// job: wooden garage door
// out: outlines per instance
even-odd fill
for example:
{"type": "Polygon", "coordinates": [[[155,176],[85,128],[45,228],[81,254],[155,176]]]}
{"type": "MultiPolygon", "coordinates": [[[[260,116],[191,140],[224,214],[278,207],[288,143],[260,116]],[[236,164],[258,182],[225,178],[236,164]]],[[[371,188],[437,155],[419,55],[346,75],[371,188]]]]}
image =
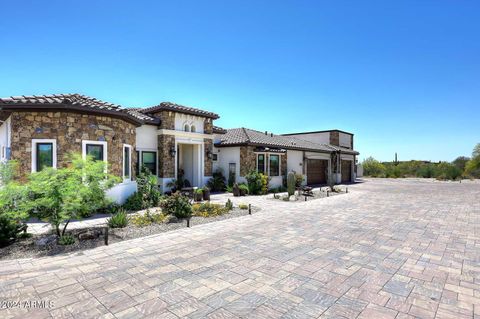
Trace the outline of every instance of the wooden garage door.
{"type": "Polygon", "coordinates": [[[341,163],[341,169],[342,183],[349,182],[351,182],[351,169],[352,161],[346,160],[342,160],[341,163]]]}
{"type": "Polygon", "coordinates": [[[307,184],[324,184],[327,182],[326,175],[326,170],[328,166],[328,161],[324,160],[312,159],[308,159],[307,162],[307,184]]]}

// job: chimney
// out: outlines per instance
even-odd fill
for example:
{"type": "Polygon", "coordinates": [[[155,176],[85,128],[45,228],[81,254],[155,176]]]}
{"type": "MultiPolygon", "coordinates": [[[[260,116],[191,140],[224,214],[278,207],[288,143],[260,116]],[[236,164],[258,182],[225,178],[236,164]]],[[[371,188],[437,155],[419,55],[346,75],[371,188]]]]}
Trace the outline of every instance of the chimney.
{"type": "Polygon", "coordinates": [[[271,137],[273,137],[273,133],[271,133],[271,137]]]}
{"type": "Polygon", "coordinates": [[[265,131],[265,135],[268,135],[268,133],[269,132],[265,131]]]}

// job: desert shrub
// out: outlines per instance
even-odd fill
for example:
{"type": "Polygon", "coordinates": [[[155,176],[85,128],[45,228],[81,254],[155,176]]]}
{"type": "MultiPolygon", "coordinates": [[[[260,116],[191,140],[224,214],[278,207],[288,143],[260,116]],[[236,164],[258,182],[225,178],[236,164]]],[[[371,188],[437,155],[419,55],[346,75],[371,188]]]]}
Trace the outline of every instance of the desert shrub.
{"type": "Polygon", "coordinates": [[[167,218],[166,214],[160,213],[151,213],[147,208],[147,211],[143,214],[137,213],[139,214],[132,215],[130,219],[132,224],[133,224],[138,227],[143,227],[148,226],[152,224],[159,224],[164,222],[167,218]]]}
{"type": "Polygon", "coordinates": [[[63,234],[60,238],[59,236],[58,243],[60,245],[71,245],[75,243],[75,239],[72,235],[68,234],[64,235],[63,234]]]}
{"type": "Polygon", "coordinates": [[[246,204],[239,204],[238,207],[243,210],[247,210],[249,206],[246,204]]]}
{"type": "Polygon", "coordinates": [[[9,217],[6,215],[0,215],[0,247],[4,247],[7,246],[18,238],[24,229],[25,225],[19,221],[9,217]]]}
{"type": "Polygon", "coordinates": [[[267,192],[268,190],[268,177],[267,177],[261,173],[255,170],[251,170],[245,177],[247,181],[248,188],[249,194],[254,195],[263,194],[267,192]]]}
{"type": "Polygon", "coordinates": [[[213,204],[209,202],[205,203],[192,205],[193,213],[193,215],[197,216],[206,217],[210,217],[222,215],[228,212],[228,208],[225,207],[219,204],[213,204]]]}
{"type": "Polygon", "coordinates": [[[124,209],[120,209],[119,211],[110,217],[107,221],[108,226],[111,228],[123,228],[127,226],[129,222],[129,219],[127,214],[125,210],[124,209]]]}
{"type": "Polygon", "coordinates": [[[287,188],[284,186],[282,185],[277,187],[271,188],[270,187],[269,192],[272,193],[282,193],[287,191],[287,188]]]}
{"type": "Polygon", "coordinates": [[[233,204],[231,200],[229,199],[227,199],[227,201],[225,205],[225,206],[229,211],[233,209],[233,204]]]}
{"type": "Polygon", "coordinates": [[[217,171],[213,172],[212,176],[213,177],[208,180],[207,185],[210,189],[211,191],[216,192],[221,192],[225,190],[226,186],[225,182],[225,178],[221,170],[215,170],[217,171]]]}
{"type": "Polygon", "coordinates": [[[364,170],[364,174],[365,176],[378,177],[383,177],[385,174],[386,168],[383,164],[376,160],[372,157],[369,157],[363,161],[362,164],[364,170]]]}
{"type": "Polygon", "coordinates": [[[140,193],[136,192],[129,197],[127,199],[123,205],[121,206],[125,209],[131,211],[135,211],[143,209],[143,201],[142,196],[140,193]]]}
{"type": "Polygon", "coordinates": [[[150,172],[146,166],[142,166],[140,173],[137,177],[136,182],[137,180],[137,192],[141,195],[142,205],[142,209],[153,207],[157,207],[159,204],[162,197],[159,189],[157,183],[157,177],[150,172]]]}
{"type": "Polygon", "coordinates": [[[175,193],[168,197],[163,201],[161,202],[161,206],[164,213],[168,215],[172,215],[178,218],[190,218],[192,214],[192,206],[188,198],[184,196],[179,193],[175,193]]]}
{"type": "Polygon", "coordinates": [[[18,204],[22,210],[30,212],[41,219],[48,221],[52,226],[58,236],[65,234],[66,227],[71,219],[80,219],[87,215],[92,211],[96,211],[101,208],[107,206],[110,201],[105,197],[105,191],[111,188],[115,183],[119,181],[119,178],[106,173],[106,164],[102,161],[95,161],[89,157],[85,160],[79,155],[74,155],[71,162],[68,167],[59,169],[47,168],[39,172],[33,173],[29,176],[28,182],[25,186],[29,195],[22,202],[18,204]],[[63,231],[60,233],[60,224],[64,224],[63,231]]]}
{"type": "Polygon", "coordinates": [[[464,156],[460,156],[456,158],[452,163],[454,165],[463,172],[465,171],[466,165],[470,159],[469,157],[464,156]]]}
{"type": "Polygon", "coordinates": [[[436,178],[440,180],[455,180],[460,177],[461,177],[462,173],[462,172],[458,167],[453,164],[446,162],[442,162],[436,166],[436,178]]]}
{"type": "Polygon", "coordinates": [[[238,187],[241,192],[245,194],[249,194],[249,187],[245,184],[241,183],[243,184],[238,184],[238,187]]]}
{"type": "Polygon", "coordinates": [[[9,160],[11,161],[4,162],[0,162],[0,184],[2,185],[6,185],[12,181],[18,174],[18,162],[14,160],[9,160]]]}

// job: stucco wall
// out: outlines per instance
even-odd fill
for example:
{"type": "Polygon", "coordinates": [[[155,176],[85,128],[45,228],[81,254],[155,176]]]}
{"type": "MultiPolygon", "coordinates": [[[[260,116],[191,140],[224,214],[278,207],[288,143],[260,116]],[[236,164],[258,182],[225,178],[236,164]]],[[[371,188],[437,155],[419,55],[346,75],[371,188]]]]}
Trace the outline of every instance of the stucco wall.
{"type": "Polygon", "coordinates": [[[179,113],[175,113],[175,121],[174,128],[175,130],[184,131],[184,127],[186,123],[190,128],[195,125],[195,132],[198,133],[203,133],[204,131],[204,119],[205,118],[196,116],[179,113]]]}
{"type": "Polygon", "coordinates": [[[7,152],[7,148],[10,147],[11,143],[11,117],[8,118],[8,119],[3,122],[0,126],[0,160],[4,161],[8,158],[6,158],[7,152]]]}
{"type": "MultiPolygon", "coordinates": [[[[11,118],[12,124],[12,142],[11,147],[13,160],[19,160],[21,174],[26,174],[31,172],[32,165],[31,161],[32,139],[56,139],[57,149],[57,167],[65,167],[68,162],[68,154],[73,153],[82,153],[82,140],[107,141],[107,158],[110,172],[115,175],[121,177],[123,173],[123,144],[130,144],[134,150],[136,145],[135,132],[135,126],[120,119],[103,116],[91,115],[68,112],[13,112],[11,118]]],[[[136,153],[132,151],[132,178],[134,178],[135,172],[136,153]]]]}
{"type": "Polygon", "coordinates": [[[136,149],[149,150],[156,151],[158,147],[157,126],[153,125],[143,125],[136,128],[136,149]]]}
{"type": "Polygon", "coordinates": [[[308,141],[323,144],[329,144],[330,142],[330,132],[322,132],[318,133],[311,133],[303,134],[291,135],[291,136],[308,141]]]}
{"type": "Polygon", "coordinates": [[[339,133],[339,146],[345,147],[348,148],[352,148],[352,137],[351,135],[340,132],[339,133]]]}

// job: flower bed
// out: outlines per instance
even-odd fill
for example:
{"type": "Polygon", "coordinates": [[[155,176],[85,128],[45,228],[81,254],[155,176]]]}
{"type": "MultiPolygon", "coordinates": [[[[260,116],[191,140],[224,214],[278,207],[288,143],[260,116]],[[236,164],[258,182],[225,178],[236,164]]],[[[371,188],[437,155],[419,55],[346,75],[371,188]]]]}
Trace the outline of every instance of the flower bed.
{"type": "MultiPolygon", "coordinates": [[[[66,232],[75,238],[75,243],[71,245],[62,245],[58,244],[56,239],[53,235],[49,234],[34,235],[29,238],[19,239],[11,245],[0,249],[0,259],[35,258],[85,250],[105,245],[105,230],[106,226],[98,226],[79,229],[73,229],[66,232]],[[40,246],[35,243],[39,241],[46,241],[46,244],[40,246]],[[81,241],[78,237],[85,238],[81,241]]],[[[137,212],[129,215],[129,222],[127,226],[123,228],[108,228],[108,240],[109,244],[146,236],[170,231],[187,227],[187,221],[184,219],[178,219],[173,216],[163,216],[159,207],[137,212]],[[148,213],[151,217],[145,217],[148,213]]],[[[198,225],[248,215],[248,209],[235,207],[231,210],[224,210],[224,205],[210,204],[211,208],[211,213],[207,214],[203,211],[196,209],[194,204],[194,214],[190,220],[190,227],[198,225]]],[[[260,209],[252,206],[252,214],[257,213],[260,209]]]]}
{"type": "Polygon", "coordinates": [[[323,187],[318,190],[314,190],[311,194],[307,194],[301,191],[295,191],[295,194],[289,197],[287,192],[274,194],[271,196],[266,197],[271,200],[281,201],[288,202],[297,202],[308,201],[323,198],[335,196],[348,193],[348,189],[344,187],[334,186],[333,189],[329,187],[323,187]]]}

